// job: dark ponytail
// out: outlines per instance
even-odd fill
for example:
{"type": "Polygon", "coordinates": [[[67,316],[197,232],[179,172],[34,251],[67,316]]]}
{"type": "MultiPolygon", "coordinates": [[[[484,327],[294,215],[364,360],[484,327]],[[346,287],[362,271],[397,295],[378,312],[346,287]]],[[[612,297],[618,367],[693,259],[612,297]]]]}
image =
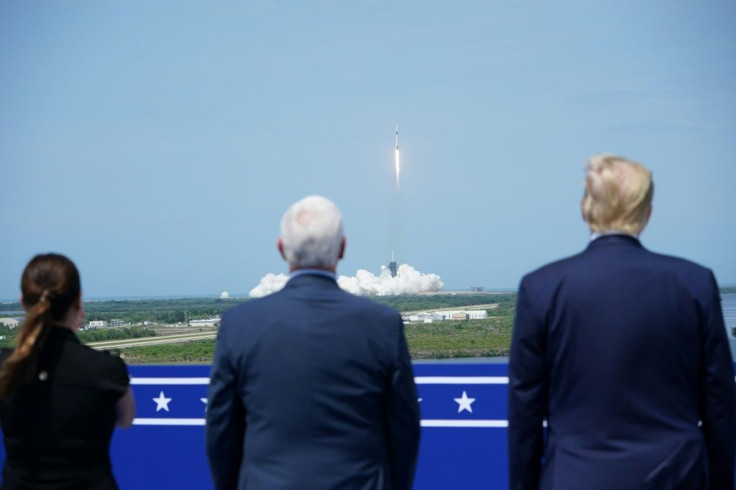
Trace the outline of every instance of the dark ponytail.
{"type": "Polygon", "coordinates": [[[72,261],[59,254],[45,254],[34,257],[28,264],[23,273],[21,284],[23,306],[26,310],[26,316],[18,335],[16,346],[13,352],[0,368],[0,399],[10,396],[21,386],[29,382],[35,374],[39,353],[45,341],[50,327],[54,322],[62,319],[79,298],[81,289],[78,271],[72,261]]]}

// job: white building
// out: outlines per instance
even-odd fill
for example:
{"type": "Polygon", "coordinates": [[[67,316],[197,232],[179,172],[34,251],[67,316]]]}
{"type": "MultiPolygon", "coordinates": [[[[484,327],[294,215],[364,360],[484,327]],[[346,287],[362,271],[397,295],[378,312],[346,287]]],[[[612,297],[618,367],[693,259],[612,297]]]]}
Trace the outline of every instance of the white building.
{"type": "Polygon", "coordinates": [[[403,322],[418,322],[431,323],[435,321],[456,320],[456,321],[486,319],[488,315],[486,310],[442,310],[444,311],[426,312],[414,313],[402,316],[403,322]]]}
{"type": "Polygon", "coordinates": [[[402,315],[402,320],[405,322],[416,322],[431,323],[434,321],[442,321],[443,317],[435,313],[429,313],[425,312],[423,313],[418,313],[407,315],[402,315]]]}
{"type": "Polygon", "coordinates": [[[189,326],[200,327],[211,327],[218,326],[220,322],[220,316],[211,318],[207,319],[191,320],[188,323],[189,326]]]}
{"type": "Polygon", "coordinates": [[[101,320],[94,320],[96,321],[91,321],[89,322],[89,326],[90,328],[107,327],[107,321],[101,320]]]}

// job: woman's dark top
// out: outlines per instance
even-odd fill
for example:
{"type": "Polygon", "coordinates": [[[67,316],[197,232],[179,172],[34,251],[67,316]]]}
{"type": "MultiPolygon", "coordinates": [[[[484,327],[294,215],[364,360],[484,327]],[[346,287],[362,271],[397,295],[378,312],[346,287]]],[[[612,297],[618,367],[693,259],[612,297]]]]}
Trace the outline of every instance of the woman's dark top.
{"type": "Polygon", "coordinates": [[[109,456],[109,447],[116,416],[116,403],[126,391],[129,383],[126,366],[120,358],[83,346],[71,330],[63,327],[51,327],[39,357],[37,373],[31,383],[22,387],[11,397],[0,402],[0,416],[6,452],[2,489],[106,490],[118,488],[112,474],[109,456]]]}

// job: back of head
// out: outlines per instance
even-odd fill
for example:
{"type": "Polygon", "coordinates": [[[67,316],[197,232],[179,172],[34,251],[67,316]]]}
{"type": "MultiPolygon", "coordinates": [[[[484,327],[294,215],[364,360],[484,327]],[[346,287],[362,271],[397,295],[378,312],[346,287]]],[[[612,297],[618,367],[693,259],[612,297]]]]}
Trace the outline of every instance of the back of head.
{"type": "Polygon", "coordinates": [[[335,267],[340,256],[341,244],[343,237],[342,217],[337,207],[332,201],[320,196],[308,196],[295,203],[287,210],[282,219],[281,226],[281,241],[285,258],[292,268],[297,269],[311,268],[330,269],[335,267]]]}
{"type": "Polygon", "coordinates": [[[19,381],[27,381],[34,371],[38,353],[42,346],[49,328],[53,323],[61,321],[79,298],[81,290],[79,274],[73,262],[63,255],[50,253],[35,256],[27,265],[23,273],[21,281],[22,301],[26,316],[18,335],[16,348],[0,369],[0,395],[4,396],[17,387],[19,381]]]}
{"type": "Polygon", "coordinates": [[[585,192],[581,205],[583,217],[589,225],[592,232],[601,233],[614,231],[637,235],[641,233],[649,218],[654,188],[651,172],[640,164],[612,155],[603,154],[594,156],[586,163],[585,192]]]}
{"type": "Polygon", "coordinates": [[[60,321],[79,296],[81,290],[79,273],[73,262],[65,256],[58,254],[50,253],[37,255],[29,262],[24,270],[21,281],[21,290],[23,297],[23,305],[28,311],[40,308],[47,312],[46,318],[50,321],[60,321]]]}

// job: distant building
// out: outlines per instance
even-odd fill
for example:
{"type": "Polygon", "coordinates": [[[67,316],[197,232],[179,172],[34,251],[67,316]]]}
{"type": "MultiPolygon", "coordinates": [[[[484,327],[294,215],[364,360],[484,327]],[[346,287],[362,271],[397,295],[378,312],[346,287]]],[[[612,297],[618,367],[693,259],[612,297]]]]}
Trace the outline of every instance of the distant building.
{"type": "Polygon", "coordinates": [[[416,313],[418,314],[403,315],[401,319],[405,322],[416,322],[431,323],[435,321],[443,321],[443,316],[433,313],[416,313]]]}
{"type": "Polygon", "coordinates": [[[447,311],[424,312],[402,315],[403,322],[416,322],[431,323],[435,321],[455,320],[455,321],[484,319],[488,317],[486,310],[445,310],[447,311]]]}
{"type": "Polygon", "coordinates": [[[220,316],[211,318],[207,319],[191,320],[188,323],[189,326],[200,327],[211,327],[218,326],[220,322],[220,316]]]}
{"type": "Polygon", "coordinates": [[[107,327],[108,323],[106,322],[108,321],[100,320],[89,321],[89,326],[90,328],[107,327]]]}
{"type": "Polygon", "coordinates": [[[110,326],[113,327],[118,327],[123,326],[124,323],[123,320],[119,319],[111,319],[110,322],[110,326]]]}
{"type": "Polygon", "coordinates": [[[449,310],[445,311],[438,311],[434,313],[441,315],[443,320],[474,320],[487,318],[487,310],[449,310]]]}
{"type": "Polygon", "coordinates": [[[485,291],[485,287],[483,286],[471,286],[470,289],[471,291],[476,292],[483,292],[485,291]]]}

